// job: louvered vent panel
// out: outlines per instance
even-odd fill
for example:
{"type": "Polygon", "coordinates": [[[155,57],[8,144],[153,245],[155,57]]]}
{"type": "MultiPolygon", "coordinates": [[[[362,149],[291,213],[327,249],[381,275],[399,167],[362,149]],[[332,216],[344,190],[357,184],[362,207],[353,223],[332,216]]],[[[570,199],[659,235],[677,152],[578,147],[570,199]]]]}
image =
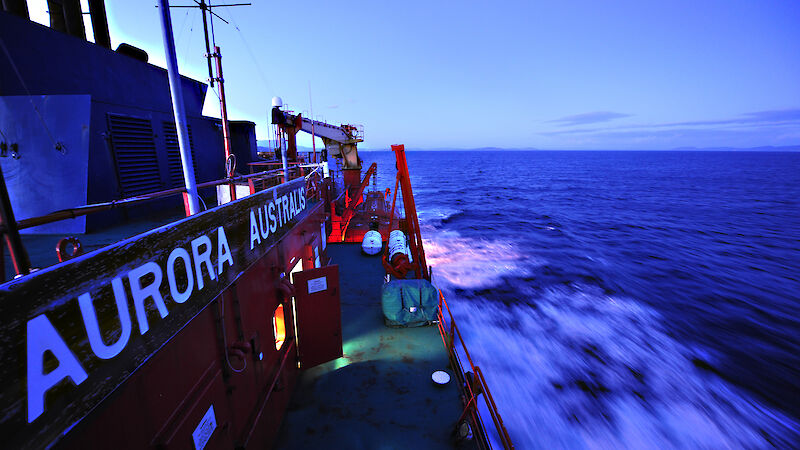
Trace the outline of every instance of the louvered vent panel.
{"type": "MultiPolygon", "coordinates": [[[[175,123],[165,121],[163,124],[163,133],[166,145],[169,168],[170,180],[171,187],[183,186],[184,182],[181,162],[179,145],[177,135],[175,123]]],[[[188,130],[193,166],[196,176],[197,174],[197,161],[193,143],[192,130],[191,126],[187,126],[188,130]]]]}
{"type": "Polygon", "coordinates": [[[149,119],[108,114],[108,118],[112,144],[115,154],[120,185],[123,197],[156,191],[161,188],[161,181],[152,127],[149,119]]]}

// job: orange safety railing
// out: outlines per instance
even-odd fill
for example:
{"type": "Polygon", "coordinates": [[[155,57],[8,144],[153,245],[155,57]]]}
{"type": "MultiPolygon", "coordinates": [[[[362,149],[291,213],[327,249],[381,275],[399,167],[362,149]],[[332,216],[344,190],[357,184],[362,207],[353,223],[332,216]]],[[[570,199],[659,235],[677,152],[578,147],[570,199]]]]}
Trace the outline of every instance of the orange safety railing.
{"type": "MultiPolygon", "coordinates": [[[[447,349],[451,364],[460,374],[464,374],[462,362],[455,345],[455,337],[460,343],[460,349],[466,357],[473,375],[471,380],[468,376],[464,376],[467,393],[469,397],[465,402],[465,407],[457,423],[459,423],[469,414],[482,430],[487,430],[477,409],[477,396],[482,393],[487,407],[495,426],[499,439],[505,449],[513,449],[514,447],[480,367],[475,365],[468,351],[464,340],[441,290],[439,290],[438,328],[444,344],[447,349]],[[447,313],[447,319],[443,311],[443,306],[447,313]]],[[[491,443],[487,435],[486,442],[491,448],[491,443]]]]}

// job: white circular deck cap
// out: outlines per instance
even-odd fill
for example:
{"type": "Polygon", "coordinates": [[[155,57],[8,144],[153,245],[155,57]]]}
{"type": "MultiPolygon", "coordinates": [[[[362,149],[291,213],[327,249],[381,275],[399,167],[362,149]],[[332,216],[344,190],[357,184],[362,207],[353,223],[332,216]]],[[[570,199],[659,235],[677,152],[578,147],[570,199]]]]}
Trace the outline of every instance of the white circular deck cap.
{"type": "Polygon", "coordinates": [[[441,371],[436,371],[432,373],[432,378],[433,382],[439,385],[443,385],[447,384],[450,380],[450,376],[447,372],[443,371],[439,370],[441,371]]]}
{"type": "Polygon", "coordinates": [[[281,97],[276,96],[272,98],[272,106],[275,107],[282,107],[283,105],[283,103],[281,97]]]}

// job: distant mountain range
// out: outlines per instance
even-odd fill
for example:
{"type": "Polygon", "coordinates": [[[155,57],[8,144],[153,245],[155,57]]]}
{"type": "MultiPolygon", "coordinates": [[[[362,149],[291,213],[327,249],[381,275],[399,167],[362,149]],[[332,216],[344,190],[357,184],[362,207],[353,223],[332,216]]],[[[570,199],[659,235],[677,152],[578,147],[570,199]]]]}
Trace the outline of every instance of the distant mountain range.
{"type": "Polygon", "coordinates": [[[800,145],[795,145],[793,146],[766,146],[745,148],[723,147],[705,147],[701,148],[695,147],[680,147],[672,149],[674,151],[763,151],[767,152],[771,151],[790,152],[795,152],[800,151],[800,145]]]}
{"type": "MultiPolygon", "coordinates": [[[[590,150],[584,149],[579,150],[565,149],[543,149],[531,147],[525,148],[507,148],[491,147],[469,148],[417,148],[406,146],[406,151],[471,151],[490,152],[513,151],[724,151],[747,152],[800,152],[800,144],[793,146],[766,146],[746,148],[722,147],[682,147],[670,149],[653,150],[649,149],[631,149],[627,150],[611,149],[594,149],[590,150]]],[[[388,150],[388,148],[371,149],[367,148],[359,148],[359,150],[366,151],[377,151],[388,150]]]]}
{"type": "MultiPolygon", "coordinates": [[[[680,147],[658,151],[724,151],[747,152],[800,152],[800,145],[793,145],[791,146],[765,146],[745,148],[725,147],[680,147]]],[[[488,152],[511,151],[546,151],[549,149],[541,149],[532,147],[518,148],[485,147],[473,148],[417,148],[406,146],[406,151],[471,151],[488,152]]],[[[273,145],[271,141],[265,140],[257,140],[259,151],[272,151],[273,145]]],[[[383,148],[375,148],[359,147],[359,151],[389,151],[389,147],[383,148]]],[[[298,150],[302,152],[312,152],[312,147],[298,146],[298,150]]],[[[595,149],[601,151],[607,151],[616,149],[595,149]]],[[[317,150],[321,150],[321,145],[317,150]]],[[[562,151],[570,151],[565,149],[562,151]]]]}

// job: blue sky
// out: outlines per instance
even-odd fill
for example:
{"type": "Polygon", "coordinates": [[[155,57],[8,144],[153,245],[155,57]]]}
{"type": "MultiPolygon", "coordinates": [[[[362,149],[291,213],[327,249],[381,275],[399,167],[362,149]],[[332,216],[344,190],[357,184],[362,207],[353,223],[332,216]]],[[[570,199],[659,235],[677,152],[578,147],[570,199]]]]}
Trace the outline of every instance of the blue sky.
{"type": "MultiPolygon", "coordinates": [[[[231,25],[215,22],[216,40],[222,48],[226,85],[232,118],[256,121],[259,139],[268,139],[266,113],[273,95],[280,95],[293,110],[308,113],[310,84],[315,116],[331,122],[364,124],[368,149],[403,143],[412,148],[462,148],[487,147],[563,149],[666,149],[680,147],[800,145],[800,9],[796,1],[524,1],[520,2],[350,1],[271,2],[252,0],[253,6],[216,9],[231,25]]],[[[148,50],[153,64],[164,65],[156,1],[106,0],[113,44],[128,42],[148,50]]],[[[201,19],[198,10],[172,9],[181,73],[200,79],[206,79],[201,19]]],[[[218,101],[210,94],[204,111],[218,117],[218,101]]],[[[33,13],[44,0],[29,1],[33,13]]],[[[171,4],[190,4],[191,0],[172,0],[171,4]]]]}

